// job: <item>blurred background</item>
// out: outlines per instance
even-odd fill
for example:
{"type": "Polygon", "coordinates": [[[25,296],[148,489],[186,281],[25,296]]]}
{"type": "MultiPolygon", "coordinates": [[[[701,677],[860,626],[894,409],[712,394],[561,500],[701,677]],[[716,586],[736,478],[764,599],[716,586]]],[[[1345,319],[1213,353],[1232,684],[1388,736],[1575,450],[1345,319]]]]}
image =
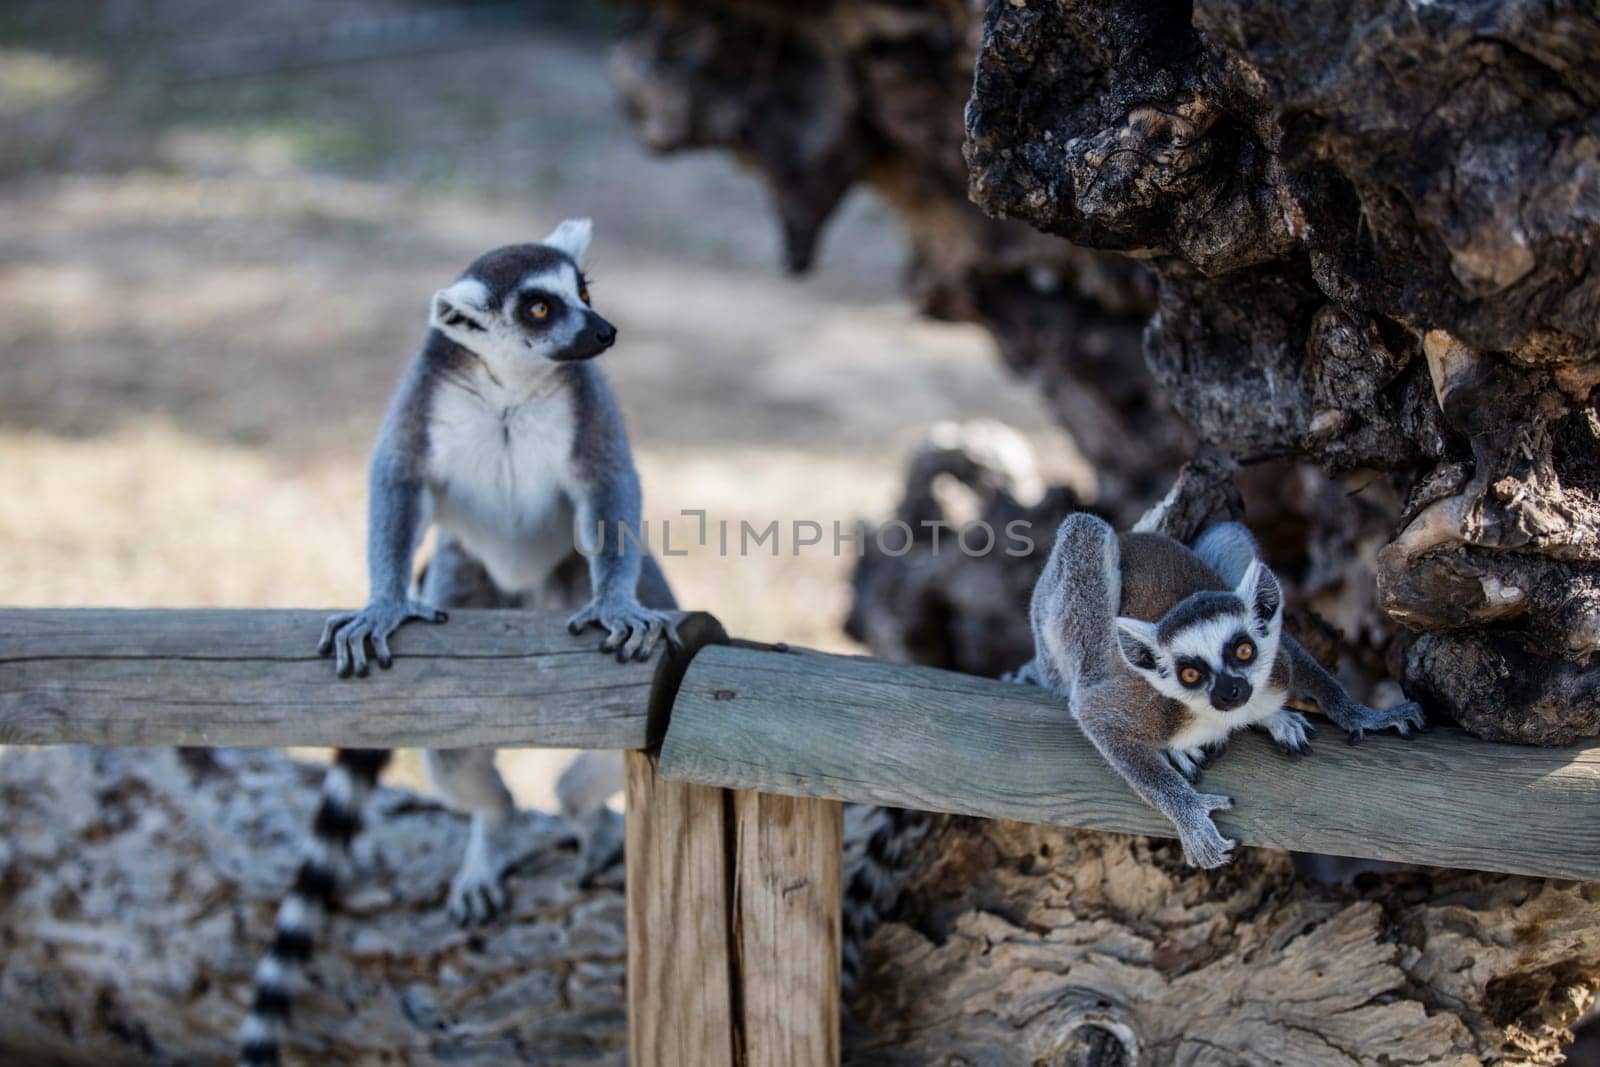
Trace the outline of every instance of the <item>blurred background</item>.
{"type": "MultiPolygon", "coordinates": [[[[901,295],[905,243],[892,214],[858,190],[826,234],[815,271],[801,280],[782,273],[779,236],[762,185],[719,152],[651,158],[626,126],[606,77],[606,52],[626,16],[601,4],[425,3],[402,0],[270,0],[243,7],[190,0],[11,1],[0,14],[0,511],[0,600],[16,606],[349,606],[364,602],[365,459],[391,388],[422,338],[428,297],[489,246],[539,238],[566,215],[594,216],[594,302],[622,331],[604,364],[622,398],[645,486],[647,517],[657,521],[694,507],[733,524],[880,518],[899,493],[904,458],[939,420],[1000,415],[1031,438],[1057,478],[1086,478],[1036,391],[1008,379],[980,326],[928,322],[901,295]]],[[[835,557],[827,544],[796,555],[725,559],[706,548],[664,562],[682,603],[716,613],[739,635],[843,650],[852,556],[835,557]]],[[[548,804],[549,754],[503,756],[522,801],[548,804]]]]}

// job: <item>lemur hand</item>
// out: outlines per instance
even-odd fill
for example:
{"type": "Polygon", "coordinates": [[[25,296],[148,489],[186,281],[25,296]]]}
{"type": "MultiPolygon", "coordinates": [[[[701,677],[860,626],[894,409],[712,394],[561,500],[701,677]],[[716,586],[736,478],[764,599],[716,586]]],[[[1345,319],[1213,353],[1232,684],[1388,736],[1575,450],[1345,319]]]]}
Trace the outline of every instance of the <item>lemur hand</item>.
{"type": "Polygon", "coordinates": [[[1211,819],[1210,812],[1232,808],[1231,799],[1223,795],[1195,794],[1196,803],[1185,820],[1175,823],[1187,864],[1198,868],[1207,869],[1223,866],[1231,860],[1235,841],[1223,837],[1211,819]]]}
{"type": "Polygon", "coordinates": [[[344,678],[354,675],[364,678],[369,672],[367,644],[371,644],[373,655],[380,667],[388,669],[394,661],[387,642],[388,637],[405,622],[416,619],[437,623],[446,622],[447,614],[419,600],[381,600],[370,603],[360,611],[338,613],[328,618],[318,644],[319,655],[335,654],[337,676],[344,678]]]}
{"type": "Polygon", "coordinates": [[[1281,709],[1260,724],[1264,727],[1283,752],[1295,760],[1311,752],[1309,738],[1317,732],[1303,714],[1287,709],[1281,709]]]}
{"type": "Polygon", "coordinates": [[[1422,731],[1427,728],[1424,714],[1420,705],[1414,701],[1404,701],[1390,708],[1381,710],[1373,708],[1352,699],[1348,703],[1325,709],[1328,716],[1349,734],[1348,741],[1352,746],[1362,740],[1366,732],[1394,728],[1402,737],[1409,736],[1412,728],[1422,731]]]}
{"type": "Polygon", "coordinates": [[[645,608],[633,598],[602,601],[596,598],[568,620],[569,632],[577,634],[593,624],[607,631],[607,636],[600,645],[600,651],[615,652],[618,663],[631,659],[642,661],[648,659],[660,638],[665,637],[671,649],[676,650],[681,647],[676,621],[666,613],[645,608]]]}

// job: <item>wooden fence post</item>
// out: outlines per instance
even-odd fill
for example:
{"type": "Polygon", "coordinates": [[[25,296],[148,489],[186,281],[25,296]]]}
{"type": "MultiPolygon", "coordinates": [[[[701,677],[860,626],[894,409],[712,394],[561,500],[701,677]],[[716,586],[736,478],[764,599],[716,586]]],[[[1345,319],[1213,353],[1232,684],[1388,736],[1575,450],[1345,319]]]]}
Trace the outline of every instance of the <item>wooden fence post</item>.
{"type": "Polygon", "coordinates": [[[734,792],[735,947],[746,1067],[835,1067],[839,1062],[842,823],[842,805],[833,801],[742,791],[734,792]]]}
{"type": "Polygon", "coordinates": [[[736,1061],[735,1004],[731,970],[727,815],[726,790],[665,781],[656,774],[656,756],[631,750],[624,755],[626,801],[625,842],[628,1038],[630,1067],[733,1067],[736,1061]]]}
{"type": "Polygon", "coordinates": [[[835,1067],[839,1062],[839,983],[841,920],[842,806],[833,801],[730,791],[660,779],[654,755],[626,752],[626,857],[629,1067],[835,1067]]]}

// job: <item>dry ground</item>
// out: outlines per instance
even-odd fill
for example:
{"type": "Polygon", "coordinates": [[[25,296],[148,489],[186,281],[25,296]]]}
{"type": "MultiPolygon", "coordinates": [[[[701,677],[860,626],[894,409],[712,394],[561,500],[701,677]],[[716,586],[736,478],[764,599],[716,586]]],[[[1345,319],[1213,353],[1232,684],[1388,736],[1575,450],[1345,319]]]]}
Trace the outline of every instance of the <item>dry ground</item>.
{"type": "MultiPolygon", "coordinates": [[[[594,30],[520,23],[473,48],[190,83],[195,63],[249,36],[384,19],[419,7],[399,0],[329,3],[281,0],[249,8],[162,0],[152,3],[16,4],[0,17],[0,529],[0,602],[35,605],[352,605],[363,599],[363,461],[389,389],[419,340],[428,295],[487,246],[536,237],[570,213],[595,217],[594,300],[622,331],[605,364],[623,399],[645,484],[648,516],[704,507],[713,519],[852,521],[892,506],[903,458],[935,421],[997,414],[1030,434],[1049,458],[1066,452],[1033,392],[1005,379],[978,329],[921,322],[898,293],[903,244],[889,213],[865,196],[851,200],[829,234],[813,278],[784,278],[761,187],[719,154],[657,160],[638,148],[613,105],[604,72],[604,42],[594,30]]],[[[849,565],[827,550],[729,560],[701,548],[666,564],[682,602],[714,612],[741,635],[841,649],[849,565]]],[[[514,776],[524,800],[544,799],[542,760],[514,776]]]]}

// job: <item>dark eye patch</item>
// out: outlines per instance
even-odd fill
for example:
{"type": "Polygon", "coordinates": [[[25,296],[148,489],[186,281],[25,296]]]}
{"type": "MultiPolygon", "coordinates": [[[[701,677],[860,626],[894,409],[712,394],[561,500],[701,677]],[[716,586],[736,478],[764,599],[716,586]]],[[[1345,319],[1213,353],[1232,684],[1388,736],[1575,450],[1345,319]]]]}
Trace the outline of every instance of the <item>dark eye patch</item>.
{"type": "Polygon", "coordinates": [[[1239,664],[1247,664],[1255,662],[1259,654],[1258,646],[1248,635],[1241,633],[1236,635],[1229,643],[1226,649],[1226,655],[1229,661],[1239,664]]]}
{"type": "Polygon", "coordinates": [[[524,326],[530,329],[542,329],[548,327],[559,317],[565,306],[561,298],[552,293],[542,290],[530,290],[520,294],[516,308],[516,319],[524,326]],[[535,314],[537,306],[543,304],[547,310],[543,318],[535,314]]]}

